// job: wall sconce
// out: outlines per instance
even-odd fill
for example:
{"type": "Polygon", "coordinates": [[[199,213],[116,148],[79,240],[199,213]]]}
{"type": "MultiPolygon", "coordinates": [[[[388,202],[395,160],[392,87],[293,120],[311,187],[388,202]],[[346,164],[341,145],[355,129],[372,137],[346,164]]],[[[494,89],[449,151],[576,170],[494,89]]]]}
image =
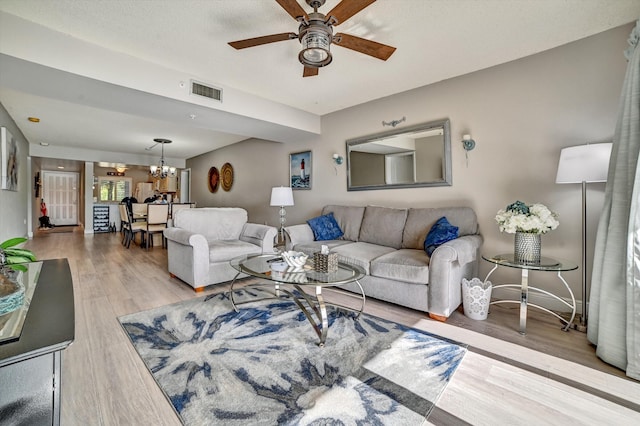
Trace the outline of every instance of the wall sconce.
{"type": "Polygon", "coordinates": [[[332,159],[334,163],[334,168],[336,176],[337,174],[337,166],[342,165],[344,160],[343,157],[336,153],[335,152],[332,156],[332,159]]]}
{"type": "Polygon", "coordinates": [[[464,134],[462,140],[463,148],[465,151],[466,164],[468,168],[468,152],[474,149],[476,145],[476,142],[470,137],[472,136],[468,134],[464,134]]]}

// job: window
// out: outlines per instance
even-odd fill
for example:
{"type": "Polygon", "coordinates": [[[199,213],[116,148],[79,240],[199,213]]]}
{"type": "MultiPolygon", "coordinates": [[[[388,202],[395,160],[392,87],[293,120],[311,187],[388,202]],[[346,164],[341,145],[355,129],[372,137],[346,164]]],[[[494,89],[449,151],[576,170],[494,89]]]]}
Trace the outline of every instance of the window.
{"type": "Polygon", "coordinates": [[[107,176],[105,177],[99,177],[98,181],[99,189],[99,202],[120,202],[123,198],[131,196],[132,179],[124,177],[107,176]]]}

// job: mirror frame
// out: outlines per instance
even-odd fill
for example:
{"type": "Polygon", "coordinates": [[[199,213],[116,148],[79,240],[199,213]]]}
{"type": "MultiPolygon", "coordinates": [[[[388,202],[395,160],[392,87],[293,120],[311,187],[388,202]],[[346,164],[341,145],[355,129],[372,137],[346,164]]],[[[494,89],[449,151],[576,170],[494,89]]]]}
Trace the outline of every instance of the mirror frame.
{"type": "Polygon", "coordinates": [[[447,186],[452,186],[452,166],[451,151],[450,128],[450,119],[446,119],[438,120],[406,127],[395,129],[366,136],[350,139],[346,141],[347,176],[347,190],[352,191],[407,188],[447,186]],[[352,147],[363,144],[399,135],[421,131],[426,131],[435,128],[443,128],[444,153],[443,158],[443,180],[424,182],[372,185],[352,186],[351,181],[351,155],[352,147]]]}

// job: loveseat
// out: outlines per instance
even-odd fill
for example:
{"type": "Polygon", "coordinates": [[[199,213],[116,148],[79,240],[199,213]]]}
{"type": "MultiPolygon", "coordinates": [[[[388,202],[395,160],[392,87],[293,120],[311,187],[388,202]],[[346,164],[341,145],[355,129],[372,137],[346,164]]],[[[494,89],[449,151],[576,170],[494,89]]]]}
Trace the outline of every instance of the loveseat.
{"type": "MultiPolygon", "coordinates": [[[[360,281],[367,296],[426,312],[433,318],[442,321],[446,320],[461,303],[461,278],[470,279],[477,274],[479,251],[484,239],[479,235],[476,214],[471,208],[463,207],[437,208],[411,208],[405,209],[371,206],[363,207],[330,205],[323,207],[322,216],[332,214],[343,235],[337,239],[317,241],[311,226],[307,223],[286,227],[287,249],[305,252],[309,254],[320,251],[322,245],[327,245],[331,251],[337,253],[339,261],[358,265],[365,269],[366,276],[360,281]],[[458,229],[456,238],[437,246],[430,256],[426,253],[424,245],[427,235],[436,222],[443,217],[458,229]]],[[[356,283],[351,283],[343,288],[357,292],[356,283]]]]}
{"type": "Polygon", "coordinates": [[[239,208],[193,208],[176,211],[173,220],[173,226],[165,229],[163,234],[167,240],[169,273],[194,287],[198,291],[209,285],[232,280],[238,272],[230,266],[229,262],[232,258],[244,255],[270,253],[274,252],[273,244],[277,231],[275,227],[259,224],[247,223],[248,217],[246,210],[239,208]]]}

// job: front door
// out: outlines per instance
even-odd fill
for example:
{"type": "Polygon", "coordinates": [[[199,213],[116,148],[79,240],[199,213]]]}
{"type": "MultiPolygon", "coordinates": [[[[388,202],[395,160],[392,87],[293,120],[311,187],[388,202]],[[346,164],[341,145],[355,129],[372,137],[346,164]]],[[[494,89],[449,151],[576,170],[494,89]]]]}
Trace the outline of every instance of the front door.
{"type": "Polygon", "coordinates": [[[44,180],[43,195],[48,211],[48,215],[51,223],[57,226],[66,225],[77,225],[78,221],[78,186],[79,174],[72,172],[64,172],[44,171],[43,176],[44,180]]]}

